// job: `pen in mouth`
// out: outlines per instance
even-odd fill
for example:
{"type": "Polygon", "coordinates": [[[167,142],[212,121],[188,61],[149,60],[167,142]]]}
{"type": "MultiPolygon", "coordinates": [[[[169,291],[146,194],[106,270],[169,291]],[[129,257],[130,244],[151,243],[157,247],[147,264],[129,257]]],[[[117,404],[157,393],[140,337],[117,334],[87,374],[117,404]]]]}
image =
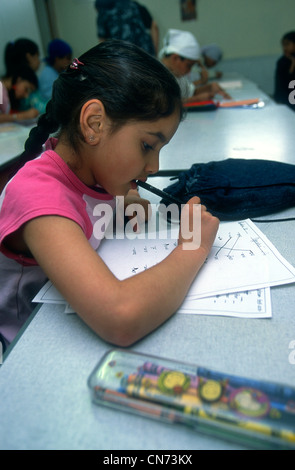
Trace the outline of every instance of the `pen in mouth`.
{"type": "Polygon", "coordinates": [[[163,199],[165,199],[171,202],[179,205],[183,204],[183,201],[149,184],[145,182],[139,180],[135,180],[136,184],[141,187],[157,195],[163,199]]]}

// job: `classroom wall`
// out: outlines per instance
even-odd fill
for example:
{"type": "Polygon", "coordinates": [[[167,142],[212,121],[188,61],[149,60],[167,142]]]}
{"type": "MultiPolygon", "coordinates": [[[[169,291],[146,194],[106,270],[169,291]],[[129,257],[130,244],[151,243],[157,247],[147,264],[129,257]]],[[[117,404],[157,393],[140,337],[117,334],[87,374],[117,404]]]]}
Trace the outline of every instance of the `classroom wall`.
{"type": "MultiPolygon", "coordinates": [[[[180,10],[180,0],[137,0],[147,7],[154,17],[160,28],[161,41],[169,27],[188,30],[194,33],[201,44],[216,42],[223,48],[225,59],[271,55],[280,53],[280,41],[282,34],[289,30],[295,29],[295,5],[294,0],[197,0],[198,20],[181,21],[180,10]]],[[[91,45],[97,41],[96,32],[96,13],[94,9],[94,0],[52,0],[56,13],[60,34],[65,36],[79,54],[91,45]]]]}
{"type": "MultiPolygon", "coordinates": [[[[197,0],[197,20],[182,21],[180,14],[180,0],[138,0],[148,8],[159,25],[161,42],[169,27],[188,30],[195,34],[201,45],[213,42],[218,43],[223,49],[224,53],[223,68],[227,71],[236,71],[245,75],[254,80],[268,93],[272,91],[275,63],[281,52],[280,41],[283,34],[287,31],[295,29],[295,0],[197,0]]],[[[47,0],[54,13],[56,34],[71,44],[74,56],[78,56],[97,43],[96,26],[96,12],[94,8],[94,0],[47,0]]],[[[0,53],[3,58],[3,52],[6,42],[17,37],[24,36],[30,37],[37,42],[43,55],[42,41],[33,0],[0,0],[0,53]]],[[[0,63],[0,75],[4,72],[3,60],[0,63]]],[[[40,3],[46,0],[34,0],[40,3]]]]}
{"type": "Polygon", "coordinates": [[[289,30],[295,29],[295,0],[196,0],[198,16],[197,20],[181,21],[180,15],[179,0],[140,0],[142,4],[148,6],[160,26],[161,36],[171,27],[190,31],[195,34],[201,45],[214,42],[220,45],[224,51],[224,58],[228,59],[276,54],[280,52],[280,39],[283,33],[289,30]]]}
{"type": "MultiPolygon", "coordinates": [[[[284,33],[295,28],[295,0],[197,0],[197,20],[182,21],[180,11],[180,0],[137,0],[147,7],[157,22],[160,30],[160,45],[162,45],[164,35],[169,28],[173,28],[191,31],[202,45],[214,42],[220,45],[224,52],[222,68],[225,73],[237,72],[256,82],[264,92],[272,95],[274,86],[274,74],[276,62],[281,52],[280,40],[284,33]]],[[[77,56],[97,43],[96,26],[96,12],[94,8],[94,0],[52,0],[58,24],[59,33],[70,42],[77,56]]]]}
{"type": "Polygon", "coordinates": [[[1,56],[0,65],[0,77],[4,74],[5,70],[3,58],[6,44],[10,41],[20,37],[26,37],[31,39],[37,43],[40,49],[42,55],[43,55],[43,51],[41,38],[33,0],[0,0],[0,58],[1,56]]]}

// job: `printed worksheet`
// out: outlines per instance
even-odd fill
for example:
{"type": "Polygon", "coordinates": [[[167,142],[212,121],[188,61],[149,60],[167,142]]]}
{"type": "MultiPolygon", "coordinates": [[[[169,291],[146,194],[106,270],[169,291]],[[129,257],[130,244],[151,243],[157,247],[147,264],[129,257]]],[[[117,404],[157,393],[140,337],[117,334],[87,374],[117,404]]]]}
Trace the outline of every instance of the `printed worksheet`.
{"type": "MultiPolygon", "coordinates": [[[[256,318],[271,317],[271,310],[270,287],[295,282],[295,268],[285,259],[280,254],[254,223],[249,220],[234,222],[222,222],[220,226],[210,254],[193,283],[179,311],[183,313],[225,315],[251,317],[256,318]]],[[[171,236],[148,238],[144,236],[131,238],[107,239],[103,240],[98,250],[100,256],[118,279],[124,279],[141,272],[157,264],[172,252],[177,245],[176,231],[172,230],[171,236]]],[[[67,313],[72,311],[60,294],[49,281],[40,291],[33,301],[38,302],[65,303],[67,313]]]]}
{"type": "MultiPolygon", "coordinates": [[[[208,297],[236,292],[242,292],[295,282],[295,268],[283,258],[274,246],[257,227],[254,223],[248,220],[233,222],[221,222],[214,244],[208,258],[199,272],[189,291],[188,296],[193,299],[208,297]]],[[[155,265],[166,257],[177,246],[177,238],[151,239],[146,238],[103,240],[98,250],[99,254],[114,274],[120,279],[129,277],[155,265]]]]}

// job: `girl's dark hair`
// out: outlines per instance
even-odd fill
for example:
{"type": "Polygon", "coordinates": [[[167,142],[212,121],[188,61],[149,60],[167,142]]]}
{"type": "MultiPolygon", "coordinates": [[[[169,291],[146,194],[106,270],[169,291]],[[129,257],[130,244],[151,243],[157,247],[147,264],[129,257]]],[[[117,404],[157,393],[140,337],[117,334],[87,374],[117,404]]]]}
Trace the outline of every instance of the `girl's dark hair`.
{"type": "Polygon", "coordinates": [[[6,76],[10,76],[14,72],[16,68],[21,68],[29,65],[27,59],[26,54],[34,55],[40,52],[37,44],[33,41],[29,39],[24,38],[20,38],[15,41],[10,42],[6,45],[4,54],[4,58],[6,69],[6,76]]]}
{"type": "Polygon", "coordinates": [[[81,109],[84,103],[92,99],[100,99],[104,105],[107,115],[113,123],[113,132],[130,121],[151,121],[168,116],[177,111],[181,120],[183,116],[181,94],[179,86],[175,78],[161,62],[133,44],[118,40],[106,40],[79,57],[79,61],[74,60],[72,65],[59,75],[53,86],[52,99],[48,102],[45,114],[41,115],[38,121],[38,125],[32,129],[25,145],[25,150],[20,158],[20,166],[39,155],[42,151],[42,146],[50,135],[58,131],[66,136],[72,148],[77,148],[82,140],[79,123],[81,109]]]}
{"type": "Polygon", "coordinates": [[[295,43],[295,31],[291,31],[285,34],[284,35],[282,39],[282,41],[285,40],[291,41],[291,42],[295,43]]]}
{"type": "Polygon", "coordinates": [[[18,68],[14,70],[10,76],[11,80],[12,87],[10,91],[9,92],[9,98],[12,110],[16,110],[19,109],[20,104],[20,100],[16,99],[14,89],[13,87],[16,83],[18,79],[25,80],[29,82],[37,89],[38,87],[38,80],[37,76],[33,70],[28,66],[24,66],[18,68]]]}

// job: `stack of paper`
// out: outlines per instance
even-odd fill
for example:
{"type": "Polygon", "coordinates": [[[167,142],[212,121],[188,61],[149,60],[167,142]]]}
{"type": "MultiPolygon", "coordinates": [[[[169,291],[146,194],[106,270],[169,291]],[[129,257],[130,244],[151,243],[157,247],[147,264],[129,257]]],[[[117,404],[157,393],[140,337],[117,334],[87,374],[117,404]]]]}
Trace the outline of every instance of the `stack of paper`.
{"type": "MultiPolygon", "coordinates": [[[[268,318],[272,317],[270,291],[271,287],[295,282],[295,268],[285,260],[262,232],[249,220],[234,222],[221,222],[213,247],[209,256],[193,283],[178,313],[192,314],[221,315],[254,318],[268,318]]],[[[171,234],[163,238],[163,234],[161,230],[154,233],[154,239],[151,230],[149,234],[143,233],[139,236],[111,239],[104,239],[99,248],[98,253],[117,278],[122,279],[132,276],[160,262],[176,247],[178,227],[172,229],[171,234]]],[[[34,302],[64,303],[66,312],[72,311],[70,307],[56,290],[49,281],[35,298],[34,302]]]]}

